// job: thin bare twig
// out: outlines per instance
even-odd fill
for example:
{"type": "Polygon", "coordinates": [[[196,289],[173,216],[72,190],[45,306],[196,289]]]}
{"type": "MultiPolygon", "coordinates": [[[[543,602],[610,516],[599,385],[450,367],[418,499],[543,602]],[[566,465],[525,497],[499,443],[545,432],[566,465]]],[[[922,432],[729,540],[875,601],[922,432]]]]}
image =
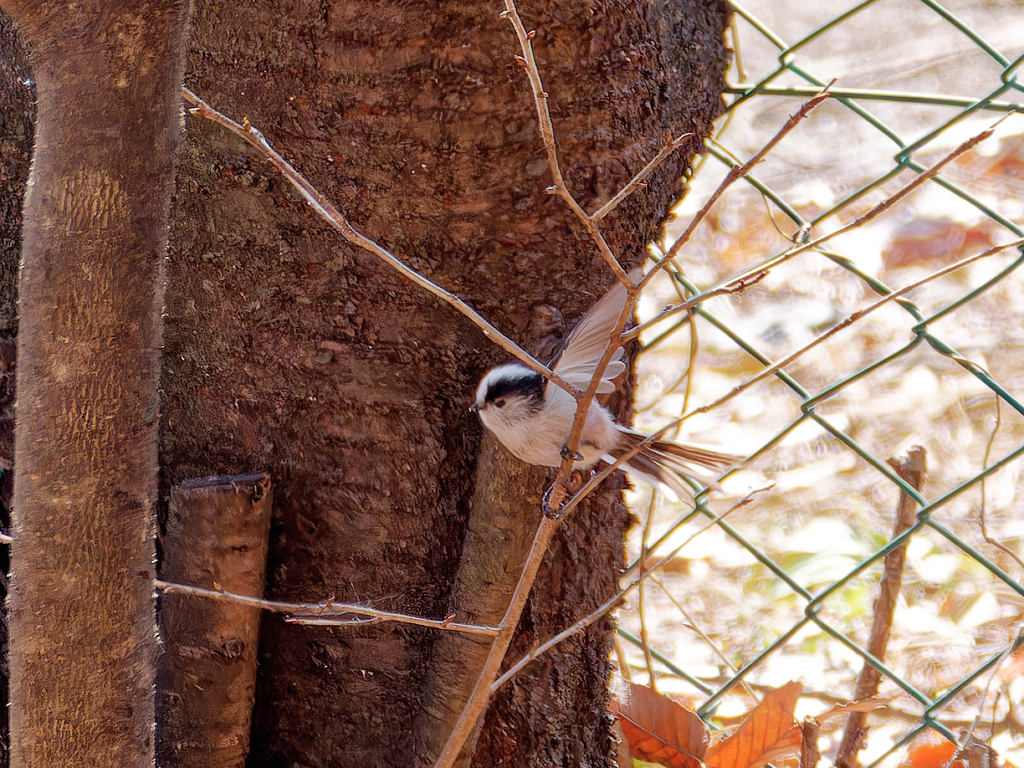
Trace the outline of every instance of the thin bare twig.
{"type": "Polygon", "coordinates": [[[615,352],[621,344],[622,331],[628,321],[639,289],[632,282],[626,281],[627,298],[618,320],[610,335],[603,354],[599,361],[587,390],[577,400],[577,408],[566,444],[567,451],[545,500],[546,508],[544,513],[561,516],[567,512],[562,505],[574,465],[573,455],[578,454],[580,439],[589,409],[596,395],[606,367],[615,352]]]}
{"type": "Polygon", "coordinates": [[[893,207],[930,179],[937,175],[946,165],[977,146],[992,136],[998,126],[1007,117],[1003,117],[991,126],[961,143],[958,147],[921,173],[901,188],[868,211],[847,224],[840,227],[835,230],[776,257],[768,262],[753,268],[756,272],[766,268],[772,268],[787,261],[804,252],[817,248],[835,237],[862,226],[893,207]]]}
{"type": "MultiPolygon", "coordinates": [[[[738,670],[712,638],[704,631],[672,593],[657,576],[651,575],[650,580],[659,587],[664,594],[683,616],[687,623],[688,628],[698,635],[733,675],[738,674],[738,670]]],[[[741,678],[740,683],[754,702],[760,702],[762,698],[745,678],[741,678]]]]}
{"type": "MultiPolygon", "coordinates": [[[[696,359],[700,350],[700,345],[695,313],[689,312],[684,322],[689,325],[689,343],[688,362],[686,367],[680,375],[666,388],[647,404],[634,410],[634,416],[644,413],[655,407],[661,398],[673,393],[685,382],[684,397],[680,410],[681,414],[687,411],[692,396],[694,373],[696,369],[696,359]]],[[[638,352],[637,359],[651,350],[651,345],[645,344],[638,352]]],[[[673,330],[678,330],[682,323],[673,326],[673,330]]],[[[681,302],[686,300],[681,297],[681,302]]]]}
{"type": "Polygon", "coordinates": [[[721,196],[735,181],[746,175],[770,153],[780,141],[794,129],[812,110],[829,97],[828,90],[835,81],[826,86],[820,93],[805,103],[797,113],[790,117],[776,135],[749,160],[745,163],[731,168],[726,177],[705,204],[692,218],[684,231],[670,248],[656,267],[647,275],[642,283],[641,288],[645,287],[655,275],[674,259],[681,249],[689,240],[696,228],[704,219],[721,196]]]}
{"type": "Polygon", "coordinates": [[[545,91],[531,42],[537,32],[527,30],[519,14],[514,0],[505,0],[505,9],[500,16],[511,21],[522,51],[522,56],[516,58],[526,71],[532,89],[538,120],[538,126],[554,183],[547,191],[561,197],[588,232],[603,258],[622,283],[628,285],[629,281],[617,257],[611,250],[597,225],[627,197],[635,191],[645,187],[643,180],[689,138],[694,137],[693,133],[686,133],[674,138],[669,136],[665,144],[659,151],[636,175],[593,214],[587,214],[567,187],[560,166],[553,125],[548,104],[549,94],[545,91]]]}
{"type": "MultiPolygon", "coordinates": [[[[746,289],[749,280],[760,281],[773,269],[810,250],[818,248],[828,241],[865,224],[888,210],[938,173],[946,165],[992,136],[1000,121],[966,141],[892,195],[855,220],[814,240],[785,251],[733,276],[682,304],[670,308],[643,324],[632,329],[626,338],[631,338],[670,316],[686,310],[718,294],[720,287],[739,285],[746,289]]],[[[664,268],[690,236],[698,221],[703,217],[724,190],[733,175],[731,170],[730,174],[661,261],[647,275],[641,283],[641,291],[656,272],[664,268]]],[[[754,160],[760,158],[763,153],[758,153],[752,160],[737,169],[736,178],[748,172],[754,160]]],[[[1020,243],[1017,241],[998,248],[1008,247],[1020,243]]],[[[726,293],[735,293],[735,289],[726,293]]]]}
{"type": "MultiPolygon", "coordinates": [[[[688,138],[689,133],[670,140],[654,158],[602,207],[591,216],[586,213],[568,189],[560,168],[553,126],[548,105],[548,94],[544,89],[531,42],[537,32],[527,30],[520,17],[514,0],[505,0],[505,11],[500,15],[512,23],[523,55],[516,58],[526,71],[533,93],[538,120],[538,125],[554,183],[548,190],[562,198],[586,229],[606,262],[627,290],[626,305],[612,334],[587,391],[577,398],[577,411],[566,444],[567,456],[560,465],[557,476],[545,497],[546,514],[556,514],[568,492],[568,483],[573,467],[572,456],[578,453],[580,435],[590,406],[608,361],[622,342],[621,334],[640,289],[626,274],[599,229],[598,223],[633,191],[642,187],[642,179],[651,172],[688,138]]],[[[735,292],[739,287],[721,288],[723,293],[735,292]]],[[[650,275],[641,281],[641,287],[649,281],[650,275]]]]}
{"type": "MultiPolygon", "coordinates": [[[[627,290],[627,300],[585,393],[574,392],[577,402],[577,410],[567,442],[567,458],[563,461],[555,480],[545,497],[546,510],[500,630],[492,645],[475,687],[436,763],[437,768],[447,768],[454,763],[488,704],[491,684],[498,672],[543,558],[557,525],[547,514],[554,514],[560,506],[573,466],[572,455],[578,451],[580,435],[588,412],[609,361],[622,342],[621,335],[637,296],[637,288],[626,274],[598,228],[598,222],[634,190],[640,187],[641,177],[637,175],[593,217],[588,216],[568,190],[560,169],[547,99],[530,42],[534,34],[525,29],[513,0],[506,0],[506,10],[502,15],[512,22],[524,55],[520,60],[526,69],[534,95],[539,127],[554,182],[554,188],[586,228],[602,256],[627,290]]],[[[649,173],[684,140],[680,138],[668,144],[640,173],[649,173]]]]}
{"type": "Polygon", "coordinates": [[[607,202],[587,218],[596,223],[600,221],[611,212],[627,197],[633,192],[646,187],[644,180],[670,155],[689,138],[694,137],[693,133],[686,133],[674,139],[669,137],[662,149],[618,192],[607,202]]]}
{"type": "Polygon", "coordinates": [[[299,172],[271,146],[263,134],[246,120],[241,125],[215,109],[187,88],[182,88],[182,97],[194,105],[190,113],[210,120],[226,128],[240,137],[260,152],[263,157],[274,165],[317,213],[349,242],[375,255],[405,277],[447,303],[474,323],[486,337],[513,355],[530,368],[544,376],[577,398],[579,392],[530,355],[512,340],[501,332],[461,298],[443,288],[410,267],[398,257],[353,227],[328,199],[320,193],[306,177],[299,172]]]}
{"type": "MultiPolygon", "coordinates": [[[[874,605],[872,627],[867,650],[876,659],[884,662],[897,602],[902,584],[907,548],[910,541],[906,540],[885,556],[883,573],[879,587],[879,594],[874,605]]],[[[857,756],[862,747],[867,732],[865,726],[866,712],[854,711],[848,715],[835,763],[840,768],[857,768],[857,756]]],[[[891,458],[887,462],[898,475],[916,490],[920,490],[924,483],[926,471],[926,454],[924,448],[915,445],[901,461],[891,458]]],[[[865,659],[857,681],[853,698],[859,702],[877,695],[882,673],[865,659]]],[[[892,536],[893,540],[915,524],[917,504],[906,492],[901,492],[894,522],[892,536]]]]}
{"type": "MultiPolygon", "coordinates": [[[[1016,636],[1010,640],[994,665],[982,693],[976,716],[970,726],[965,731],[960,742],[960,750],[965,749],[972,740],[974,731],[983,715],[985,702],[989,695],[991,687],[1004,663],[1017,649],[1017,641],[1024,629],[1021,624],[1018,624],[1016,636]]],[[[992,719],[990,729],[990,734],[994,734],[996,730],[995,714],[998,701],[998,695],[992,706],[992,719]]],[[[1010,706],[1011,711],[1015,708],[1010,706]]]]}
{"type": "Polygon", "coordinates": [[[543,86],[531,42],[536,32],[527,31],[517,10],[514,0],[505,0],[505,11],[500,15],[512,23],[523,54],[518,60],[526,70],[534,97],[538,121],[538,128],[543,142],[554,184],[548,189],[563,199],[577,218],[585,227],[597,246],[602,257],[620,281],[627,286],[630,282],[624,270],[592,218],[588,216],[567,187],[562,174],[558,158],[553,126],[547,101],[548,95],[543,86]]]}
{"type": "MultiPolygon", "coordinates": [[[[709,412],[781,370],[809,351],[846,328],[889,303],[928,283],[1009,248],[1024,246],[1024,237],[1013,241],[993,247],[941,269],[917,281],[912,282],[880,299],[867,307],[852,314],[846,319],[813,340],[805,346],[779,361],[767,367],[753,377],[716,400],[698,408],[669,423],[648,439],[653,441],[674,427],[698,414],[709,412]]],[[[607,475],[603,473],[598,477],[602,479],[607,475]]],[[[589,482],[596,482],[599,478],[594,478],[589,482]]],[[[581,491],[586,490],[586,485],[581,491]]]]}
{"type": "MultiPolygon", "coordinates": [[[[621,336],[638,292],[631,279],[627,275],[599,229],[598,222],[633,191],[640,187],[641,175],[636,176],[593,216],[587,214],[567,187],[560,166],[553,125],[548,106],[548,95],[544,88],[531,42],[536,33],[527,30],[519,14],[514,0],[505,0],[505,9],[500,16],[511,21],[523,55],[516,58],[524,68],[531,86],[536,109],[539,130],[554,184],[548,190],[560,196],[587,231],[602,257],[627,290],[626,303],[586,392],[577,397],[577,410],[566,443],[566,455],[552,484],[545,496],[545,515],[556,515],[567,493],[567,487],[574,463],[571,457],[578,454],[580,436],[590,407],[608,361],[622,343],[621,336]]],[[[686,137],[681,137],[670,142],[640,173],[647,174],[670,154],[686,137]]]]}
{"type": "Polygon", "coordinates": [[[680,551],[697,537],[736,510],[750,503],[755,495],[768,490],[768,488],[760,488],[751,491],[726,511],[710,520],[670,552],[662,557],[647,570],[637,575],[632,582],[595,610],[569,627],[538,646],[514,664],[499,678],[491,685],[491,692],[496,691],[530,663],[564,640],[588,627],[610,611],[631,591],[677,556],[680,551]]]}
{"type": "Polygon", "coordinates": [[[618,671],[621,676],[629,682],[633,682],[632,674],[627,660],[621,637],[618,632],[612,632],[612,645],[618,667],[618,671]]]}
{"type": "MultiPolygon", "coordinates": [[[[1020,568],[1024,569],[1024,560],[1015,552],[1004,544],[989,536],[986,523],[986,483],[987,477],[982,477],[980,488],[981,499],[979,510],[979,519],[982,536],[985,542],[996,548],[1015,561],[1020,568]]],[[[997,434],[1001,425],[1001,398],[996,394],[995,401],[996,420],[986,446],[983,462],[983,469],[987,468],[992,448],[997,434]]]]}
{"type": "MultiPolygon", "coordinates": [[[[645,592],[646,581],[642,580],[637,588],[638,608],[640,627],[640,637],[651,689],[656,691],[657,687],[653,657],[651,653],[645,609],[646,605],[645,592]]],[[[658,497],[658,492],[655,488],[651,494],[641,537],[640,556],[640,570],[644,573],[648,558],[648,544],[658,497]]]]}
{"type": "Polygon", "coordinates": [[[175,594],[193,596],[214,600],[236,603],[277,613],[289,614],[290,623],[306,623],[302,619],[311,619],[308,623],[329,624],[341,624],[352,623],[334,617],[344,614],[349,614],[368,617],[368,621],[377,623],[390,621],[464,633],[495,636],[499,633],[499,628],[459,623],[447,619],[439,621],[379,610],[360,605],[339,603],[331,599],[318,603],[291,603],[266,600],[215,589],[209,589],[192,585],[179,584],[156,579],[153,586],[165,594],[175,594]]]}
{"type": "MultiPolygon", "coordinates": [[[[632,328],[621,337],[624,342],[637,337],[649,328],[666,319],[680,313],[688,311],[710,299],[722,296],[739,294],[745,292],[768,276],[770,269],[759,271],[747,271],[740,277],[729,280],[706,290],[677,305],[672,306],[664,310],[655,317],[632,328]]],[[[663,257],[657,264],[655,269],[659,268],[666,261],[663,257]]]]}
{"type": "MultiPolygon", "coordinates": [[[[925,284],[1009,248],[1024,246],[1024,237],[1004,244],[998,245],[948,266],[885,296],[867,307],[856,312],[797,351],[770,366],[714,401],[691,411],[668,423],[597,474],[592,476],[562,507],[562,513],[566,515],[621,465],[625,463],[647,445],[659,439],[695,415],[709,412],[773,375],[828,339],[874,311],[925,284]]],[[[686,304],[691,306],[704,298],[702,293],[686,304]]],[[[635,333],[637,329],[633,329],[629,335],[635,333]]],[[[689,308],[684,305],[677,309],[689,308]]]]}

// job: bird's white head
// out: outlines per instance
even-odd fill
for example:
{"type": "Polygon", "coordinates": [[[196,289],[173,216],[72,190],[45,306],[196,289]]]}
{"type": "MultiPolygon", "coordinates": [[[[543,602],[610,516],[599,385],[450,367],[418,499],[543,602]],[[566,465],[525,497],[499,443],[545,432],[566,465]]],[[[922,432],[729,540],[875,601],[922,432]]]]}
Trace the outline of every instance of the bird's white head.
{"type": "Polygon", "coordinates": [[[485,425],[500,436],[506,430],[518,423],[528,419],[543,407],[545,384],[544,377],[520,364],[507,364],[492,369],[483,377],[478,386],[474,403],[469,409],[478,414],[485,425]]]}

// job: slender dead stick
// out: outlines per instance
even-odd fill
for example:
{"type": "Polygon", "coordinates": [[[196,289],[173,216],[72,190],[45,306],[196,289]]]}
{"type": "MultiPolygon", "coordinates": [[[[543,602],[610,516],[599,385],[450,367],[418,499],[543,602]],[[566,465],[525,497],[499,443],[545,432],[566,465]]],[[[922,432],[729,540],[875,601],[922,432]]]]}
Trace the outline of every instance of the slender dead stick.
{"type": "Polygon", "coordinates": [[[631,312],[638,291],[634,280],[626,274],[598,228],[598,222],[633,191],[642,187],[642,178],[649,173],[685,140],[685,136],[671,141],[621,190],[593,216],[588,216],[566,187],[559,165],[553,127],[547,103],[548,94],[544,91],[531,43],[535,33],[526,31],[513,0],[506,0],[506,11],[501,15],[511,20],[524,55],[517,60],[526,68],[533,92],[540,131],[555,184],[552,190],[560,195],[587,230],[602,256],[627,291],[626,301],[587,389],[583,394],[576,393],[577,411],[566,444],[568,457],[563,461],[555,480],[545,497],[545,513],[502,623],[500,635],[495,638],[473,690],[436,763],[439,768],[453,765],[473,733],[489,702],[491,684],[497,675],[534,582],[538,570],[558,524],[555,520],[573,467],[571,455],[577,451],[581,432],[606,366],[621,343],[621,334],[631,312]]]}
{"type": "Polygon", "coordinates": [[[626,302],[618,322],[610,335],[605,350],[586,391],[577,397],[577,411],[566,442],[567,450],[556,477],[545,497],[545,515],[557,516],[562,503],[568,494],[567,485],[574,466],[573,455],[578,454],[580,436],[590,407],[608,361],[622,343],[621,335],[640,289],[635,284],[639,276],[627,275],[599,229],[598,223],[632,192],[642,187],[642,179],[684,142],[689,133],[667,142],[666,146],[629,182],[593,215],[588,215],[569,190],[565,182],[559,163],[553,124],[548,106],[548,95],[544,88],[531,42],[536,33],[527,30],[519,14],[514,0],[505,0],[505,11],[500,15],[512,23],[523,55],[515,57],[526,71],[534,97],[539,130],[554,183],[548,190],[563,199],[587,231],[602,257],[627,290],[626,302]]]}
{"type": "MultiPolygon", "coordinates": [[[[985,542],[996,548],[1015,561],[1020,568],[1024,569],[1024,560],[1013,550],[989,535],[986,522],[986,482],[987,478],[983,478],[980,485],[980,492],[981,496],[978,515],[982,537],[985,542]]],[[[997,434],[1001,425],[1001,398],[997,394],[994,399],[995,411],[995,422],[987,442],[982,466],[987,469],[991,451],[997,434]]]]}
{"type": "Polygon", "coordinates": [[[722,520],[734,511],[749,504],[755,495],[768,490],[771,486],[752,490],[726,511],[710,520],[670,552],[660,558],[648,569],[635,577],[632,582],[592,612],[561,632],[536,647],[514,664],[491,685],[491,693],[495,692],[530,663],[569,637],[583,630],[611,611],[627,594],[674,559],[682,549],[698,536],[722,520]]]}
{"type": "Polygon", "coordinates": [[[685,133],[674,139],[669,137],[662,149],[618,192],[606,203],[587,217],[594,222],[599,222],[611,212],[629,195],[635,191],[646,188],[644,181],[657,167],[688,139],[695,136],[691,133],[685,133]]]}
{"type": "MultiPolygon", "coordinates": [[[[637,589],[638,613],[641,645],[648,674],[649,686],[652,690],[657,691],[657,684],[654,666],[654,660],[651,649],[646,613],[646,579],[639,582],[637,589]]],[[[650,555],[648,548],[655,509],[659,493],[656,488],[652,493],[648,504],[648,508],[642,531],[640,547],[640,571],[644,573],[648,572],[647,566],[650,555]]]]}
{"type": "MultiPolygon", "coordinates": [[[[747,275],[760,273],[774,268],[805,252],[816,249],[825,243],[847,232],[857,229],[895,206],[930,179],[937,175],[944,167],[957,158],[978,146],[992,136],[1004,117],[988,128],[961,143],[958,147],[921,173],[893,194],[865,213],[854,220],[820,237],[793,248],[758,265],[730,280],[742,279],[747,275]]],[[[659,268],[673,256],[676,250],[675,245],[659,264],[659,268]]]]}
{"type": "Polygon", "coordinates": [[[535,35],[535,31],[527,31],[518,13],[514,0],[505,0],[505,10],[501,15],[512,23],[524,55],[516,58],[526,70],[534,97],[538,119],[538,126],[545,149],[554,183],[550,190],[562,198],[585,227],[597,246],[602,257],[622,284],[631,284],[624,270],[597,227],[596,222],[588,216],[566,186],[559,164],[553,126],[547,102],[548,95],[543,86],[533,51],[531,41],[535,35]]]}
{"type": "Polygon", "coordinates": [[[796,114],[792,115],[772,139],[745,163],[732,167],[723,181],[701,209],[693,217],[687,227],[658,264],[645,278],[641,287],[645,287],[655,276],[661,270],[674,259],[681,249],[689,240],[696,228],[704,219],[721,196],[735,181],[746,175],[770,153],[772,149],[802,121],[816,107],[829,97],[828,89],[832,84],[831,82],[822,92],[806,102],[796,114]]]}
{"type": "MultiPolygon", "coordinates": [[[[902,584],[908,540],[885,555],[883,574],[880,583],[879,595],[874,605],[872,628],[867,650],[876,659],[884,661],[896,606],[902,584]]],[[[840,768],[858,768],[857,754],[862,747],[866,732],[864,712],[853,711],[848,716],[842,740],[838,750],[835,764],[840,768]]],[[[926,453],[924,447],[914,446],[903,460],[889,458],[887,462],[900,477],[916,490],[922,489],[926,472],[926,453]]],[[[858,677],[853,700],[862,701],[869,699],[877,694],[882,673],[866,660],[858,677]]],[[[913,498],[901,491],[892,535],[893,539],[914,525],[916,518],[917,504],[913,498]]]]}
{"type": "Polygon", "coordinates": [[[240,137],[260,152],[262,156],[274,165],[317,213],[349,242],[375,255],[405,277],[450,305],[477,325],[486,337],[513,355],[530,368],[544,376],[574,396],[579,397],[578,391],[533,357],[501,332],[461,298],[443,288],[410,267],[395,255],[353,227],[331,202],[318,191],[307,178],[300,173],[271,146],[263,134],[246,120],[241,125],[215,109],[186,87],[181,92],[184,99],[194,105],[190,113],[210,120],[226,128],[240,137]]]}
{"type": "MultiPolygon", "coordinates": [[[[953,264],[884,296],[872,304],[856,312],[803,347],[785,358],[769,366],[753,377],[716,400],[693,410],[667,424],[638,446],[637,451],[651,441],[656,440],[676,426],[698,414],[709,412],[728,401],[792,363],[797,359],[829,338],[882,307],[929,282],[956,271],[978,261],[1010,248],[1024,246],[1024,237],[1010,242],[998,245],[953,264]]],[[[576,504],[576,496],[582,498],[590,485],[601,482],[611,471],[605,470],[589,480],[577,494],[564,505],[566,513],[576,504]]],[[[702,294],[686,304],[691,305],[702,298],[702,294]]],[[[621,460],[626,462],[632,453],[621,460]]]]}
{"type": "MultiPolygon", "coordinates": [[[[992,136],[1000,121],[967,140],[892,195],[855,220],[823,236],[788,250],[729,278],[721,284],[726,287],[762,279],[773,269],[808,251],[818,248],[825,243],[874,219],[908,196],[926,181],[937,175],[943,167],[992,136]]],[[[691,224],[670,250],[651,272],[646,275],[640,286],[641,291],[658,271],[665,268],[692,233],[695,225],[704,216],[726,187],[734,181],[733,174],[731,170],[729,175],[709,201],[694,218],[691,224]]],[[[640,326],[631,330],[626,338],[632,338],[652,325],[680,312],[684,311],[714,295],[719,287],[714,287],[681,304],[671,307],[640,326]]],[[[735,169],[735,179],[748,172],[756,160],[763,156],[759,152],[751,161],[735,169]]],[[[788,122],[773,141],[790,129],[788,122]]],[[[925,280],[933,279],[943,273],[937,273],[925,280]]],[[[952,268],[958,269],[965,264],[961,262],[952,268]]],[[[1001,249],[1020,242],[997,247],[1001,249]]],[[[802,114],[803,110],[790,121],[802,114]]]]}
{"type": "Polygon", "coordinates": [[[338,603],[331,599],[318,603],[291,603],[267,600],[220,590],[175,583],[157,579],[153,586],[165,594],[176,594],[201,597],[208,599],[233,602],[277,613],[291,614],[286,620],[290,623],[332,624],[337,625],[350,624],[355,622],[338,619],[339,615],[350,614],[367,617],[373,623],[390,621],[452,631],[494,636],[499,633],[498,628],[458,623],[447,620],[434,620],[379,610],[356,604],[338,603]]]}

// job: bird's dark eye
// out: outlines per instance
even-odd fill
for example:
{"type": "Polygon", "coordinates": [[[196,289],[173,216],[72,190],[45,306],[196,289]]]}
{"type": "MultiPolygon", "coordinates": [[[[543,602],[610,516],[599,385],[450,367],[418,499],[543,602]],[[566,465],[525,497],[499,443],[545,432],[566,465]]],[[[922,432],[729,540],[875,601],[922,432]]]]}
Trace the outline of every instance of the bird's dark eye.
{"type": "Polygon", "coordinates": [[[495,401],[495,406],[499,408],[503,408],[505,405],[506,401],[502,398],[495,401]]]}

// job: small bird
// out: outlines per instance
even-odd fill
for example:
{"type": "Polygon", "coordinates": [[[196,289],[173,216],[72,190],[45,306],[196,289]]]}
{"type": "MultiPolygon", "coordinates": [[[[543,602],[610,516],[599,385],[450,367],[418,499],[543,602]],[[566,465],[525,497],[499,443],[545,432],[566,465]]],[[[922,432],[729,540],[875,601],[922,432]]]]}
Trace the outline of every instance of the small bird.
{"type": "MultiPolygon", "coordinates": [[[[493,367],[480,381],[470,410],[477,413],[483,423],[514,456],[530,464],[555,467],[560,466],[577,407],[576,401],[568,392],[522,364],[513,363],[493,367]]],[[[707,486],[713,481],[700,467],[718,472],[740,461],[740,457],[705,448],[659,439],[645,445],[621,466],[654,484],[666,487],[678,498],[693,503],[693,490],[682,478],[689,477],[707,486]]],[[[610,336],[626,303],[627,293],[622,283],[616,283],[577,324],[548,366],[567,383],[581,391],[588,387],[610,336]]],[[[646,439],[647,435],[616,423],[608,409],[596,401],[590,405],[580,440],[579,455],[573,457],[581,469],[589,469],[602,459],[611,464],[646,439]]],[[[600,395],[615,391],[613,380],[626,370],[621,346],[607,364],[597,391],[600,395]]]]}

